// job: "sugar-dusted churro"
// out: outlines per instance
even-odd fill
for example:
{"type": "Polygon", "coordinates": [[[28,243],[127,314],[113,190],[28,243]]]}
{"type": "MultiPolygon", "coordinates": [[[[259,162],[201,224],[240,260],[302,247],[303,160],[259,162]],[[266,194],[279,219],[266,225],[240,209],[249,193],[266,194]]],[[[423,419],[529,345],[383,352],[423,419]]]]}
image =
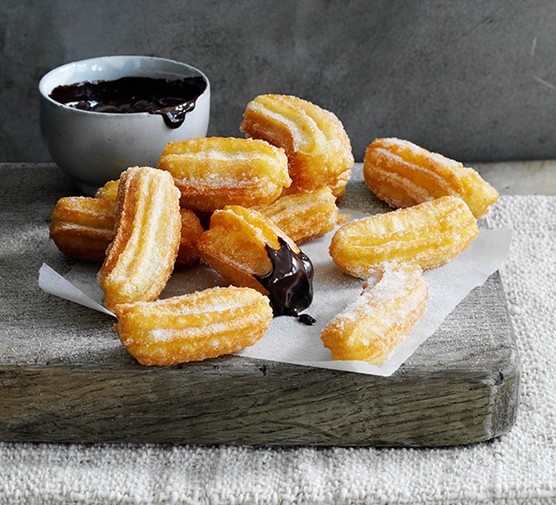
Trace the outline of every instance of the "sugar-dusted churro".
{"type": "Polygon", "coordinates": [[[97,191],[95,195],[96,198],[100,198],[105,199],[116,201],[117,199],[119,183],[119,180],[112,180],[107,182],[101,187],[97,191]]]}
{"type": "Polygon", "coordinates": [[[331,190],[328,186],[312,192],[299,193],[283,196],[268,206],[257,207],[258,211],[265,217],[270,220],[295,242],[299,244],[323,235],[333,229],[338,220],[338,210],[331,190]]]}
{"type": "Polygon", "coordinates": [[[108,200],[86,197],[62,197],[56,204],[51,214],[50,236],[63,254],[69,257],[89,261],[104,261],[105,252],[113,237],[114,217],[114,202],[108,200]]]}
{"type": "Polygon", "coordinates": [[[158,167],[171,173],[182,196],[181,201],[182,206],[193,210],[210,212],[228,205],[252,206],[269,204],[279,196],[284,188],[291,184],[287,166],[287,158],[283,150],[261,140],[212,137],[191,139],[171,143],[166,146],[158,163],[158,167]]]}
{"type": "MultiPolygon", "coordinates": [[[[75,259],[98,262],[104,261],[106,250],[113,238],[115,201],[103,198],[77,197],[64,197],[58,201],[52,213],[51,232],[51,237],[62,253],[75,259]]],[[[199,219],[194,212],[187,209],[180,209],[181,225],[180,244],[175,264],[184,266],[193,264],[198,258],[196,242],[203,230],[199,219]]]]}
{"type": "Polygon", "coordinates": [[[169,173],[149,167],[132,167],[125,171],[120,177],[114,233],[114,238],[109,247],[103,264],[98,276],[98,281],[105,294],[104,305],[111,310],[116,304],[138,301],[148,301],[156,299],[164,287],[173,269],[179,246],[181,225],[179,206],[179,193],[169,173]]]}
{"type": "Polygon", "coordinates": [[[258,96],[247,105],[241,125],[241,130],[250,138],[262,139],[285,150],[288,157],[290,176],[297,191],[310,191],[325,186],[338,186],[336,190],[340,196],[343,191],[343,181],[347,179],[354,162],[350,141],[341,122],[335,115],[308,101],[292,96],[272,94],[258,96]]]}
{"type": "Polygon", "coordinates": [[[371,276],[364,285],[361,295],[350,305],[333,319],[322,331],[321,337],[325,347],[329,348],[334,360],[364,360],[376,365],[382,365],[393,349],[401,343],[425,313],[428,297],[428,288],[420,267],[416,264],[383,263],[376,266],[369,272],[371,276]]]}
{"type": "Polygon", "coordinates": [[[330,253],[335,263],[345,272],[355,277],[364,278],[370,274],[374,266],[383,262],[415,262],[425,269],[435,268],[447,262],[466,249],[478,233],[477,222],[464,201],[457,197],[447,196],[411,207],[360,219],[347,224],[339,229],[333,237],[330,248],[330,253]]]}
{"type": "Polygon", "coordinates": [[[333,195],[335,196],[338,203],[344,199],[348,180],[351,174],[351,170],[347,170],[339,175],[339,176],[329,183],[328,186],[332,191],[333,195]]]}
{"type": "Polygon", "coordinates": [[[125,347],[138,362],[144,365],[170,365],[192,361],[197,361],[235,352],[254,343],[262,337],[272,321],[272,312],[268,298],[251,288],[228,287],[208,289],[191,294],[150,302],[139,302],[116,305],[114,309],[118,320],[115,329],[125,347]]]}
{"type": "Polygon", "coordinates": [[[190,210],[182,208],[180,209],[181,225],[180,244],[176,261],[176,265],[184,266],[193,264],[198,258],[197,241],[203,232],[200,220],[194,212],[190,210]]]}
{"type": "Polygon", "coordinates": [[[396,208],[407,207],[443,196],[458,196],[466,202],[474,216],[478,218],[486,214],[489,208],[499,197],[497,191],[474,170],[439,154],[431,152],[410,142],[394,138],[378,138],[368,146],[364,160],[364,175],[367,186],[381,199],[396,208]]]}

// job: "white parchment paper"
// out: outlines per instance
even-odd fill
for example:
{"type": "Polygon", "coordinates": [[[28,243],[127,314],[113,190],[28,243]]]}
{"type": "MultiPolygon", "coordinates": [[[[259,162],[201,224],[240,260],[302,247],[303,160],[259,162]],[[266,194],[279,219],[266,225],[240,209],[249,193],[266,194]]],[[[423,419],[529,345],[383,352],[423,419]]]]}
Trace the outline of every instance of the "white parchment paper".
{"type": "MultiPolygon", "coordinates": [[[[275,318],[265,336],[254,345],[236,354],[243,356],[281,362],[389,377],[429,337],[438,329],[442,322],[472,289],[483,284],[489,276],[501,266],[508,252],[512,233],[507,229],[488,230],[482,229],[469,248],[449,263],[439,268],[424,273],[429,285],[429,303],[424,316],[404,342],[395,349],[383,365],[377,366],[361,361],[332,361],[329,350],[324,347],[320,338],[320,332],[333,317],[353,301],[360,294],[362,281],[342,273],[333,263],[327,251],[333,232],[311,243],[302,245],[302,249],[311,259],[315,268],[313,305],[306,311],[317,320],[315,326],[307,326],[290,317],[284,316],[275,318]]],[[[63,277],[44,263],[39,272],[39,286],[46,292],[108,314],[115,315],[102,306],[102,293],[89,269],[81,269],[78,264],[63,277]]],[[[228,284],[215,272],[205,265],[176,270],[161,297],[175,296],[214,286],[228,284]]]]}

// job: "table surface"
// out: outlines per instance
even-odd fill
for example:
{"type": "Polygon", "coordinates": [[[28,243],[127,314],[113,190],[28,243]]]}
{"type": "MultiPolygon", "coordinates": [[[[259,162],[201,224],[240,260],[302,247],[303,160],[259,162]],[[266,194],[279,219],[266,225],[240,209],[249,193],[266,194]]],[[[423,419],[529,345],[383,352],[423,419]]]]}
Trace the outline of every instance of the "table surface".
{"type": "MultiPolygon", "coordinates": [[[[0,296],[0,316],[8,323],[0,332],[0,373],[4,381],[3,399],[0,403],[0,440],[78,442],[115,441],[302,445],[403,445],[412,446],[457,445],[487,440],[506,433],[514,423],[519,373],[519,362],[499,275],[495,274],[484,285],[474,290],[448,317],[434,335],[413,354],[393,377],[383,378],[239,357],[222,358],[176,367],[148,369],[137,364],[120,345],[109,317],[39,291],[35,275],[43,261],[62,273],[78,269],[93,280],[99,266],[70,260],[61,255],[48,236],[48,217],[55,201],[63,194],[73,194],[72,182],[55,167],[4,167],[4,178],[11,191],[0,203],[5,218],[0,224],[2,258],[6,266],[0,277],[6,289],[0,296]],[[182,399],[168,403],[167,391],[171,384],[182,399]],[[150,413],[160,405],[166,405],[158,417],[150,413]],[[112,388],[117,382],[120,393],[115,399],[112,388]],[[89,400],[85,405],[80,399],[86,391],[89,400]],[[413,398],[413,408],[408,409],[407,398],[413,398]],[[27,193],[36,194],[29,203],[27,193]]],[[[354,171],[343,204],[346,208],[372,213],[388,209],[371,197],[358,166],[354,171]]]]}
{"type": "Polygon", "coordinates": [[[556,160],[539,160],[537,161],[519,161],[477,164],[473,165],[488,182],[494,186],[501,195],[556,195],[556,160]]]}

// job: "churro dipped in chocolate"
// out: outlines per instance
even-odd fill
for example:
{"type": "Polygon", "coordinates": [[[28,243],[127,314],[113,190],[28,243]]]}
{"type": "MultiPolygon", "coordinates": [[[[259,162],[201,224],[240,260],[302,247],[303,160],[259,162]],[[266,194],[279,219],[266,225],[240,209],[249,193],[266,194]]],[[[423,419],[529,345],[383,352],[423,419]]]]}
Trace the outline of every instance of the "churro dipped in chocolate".
{"type": "Polygon", "coordinates": [[[209,229],[202,234],[197,244],[201,259],[215,269],[226,279],[234,285],[251,287],[269,296],[275,315],[296,315],[311,304],[313,296],[312,280],[313,276],[313,268],[310,260],[289,237],[257,211],[239,206],[228,206],[221,210],[215,211],[211,218],[209,229]]]}

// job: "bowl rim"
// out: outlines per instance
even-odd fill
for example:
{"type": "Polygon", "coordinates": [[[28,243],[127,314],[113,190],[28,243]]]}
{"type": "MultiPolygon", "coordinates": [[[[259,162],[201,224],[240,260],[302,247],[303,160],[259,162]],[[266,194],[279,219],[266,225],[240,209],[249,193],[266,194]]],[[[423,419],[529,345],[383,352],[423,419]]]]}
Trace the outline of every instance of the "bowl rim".
{"type": "Polygon", "coordinates": [[[105,117],[119,118],[132,116],[137,117],[152,117],[153,114],[146,112],[138,112],[131,114],[127,113],[101,112],[78,109],[56,101],[51,98],[44,88],[46,79],[52,74],[77,64],[89,63],[101,60],[107,60],[119,58],[128,59],[151,60],[173,63],[186,68],[195,72],[205,80],[206,84],[206,88],[196,100],[210,92],[210,82],[207,76],[199,69],[189,64],[172,59],[154,56],[132,55],[108,55],[106,56],[101,56],[68,62],[52,69],[42,76],[38,83],[38,87],[41,98],[45,99],[48,103],[61,109],[83,114],[100,116],[105,117]]]}

